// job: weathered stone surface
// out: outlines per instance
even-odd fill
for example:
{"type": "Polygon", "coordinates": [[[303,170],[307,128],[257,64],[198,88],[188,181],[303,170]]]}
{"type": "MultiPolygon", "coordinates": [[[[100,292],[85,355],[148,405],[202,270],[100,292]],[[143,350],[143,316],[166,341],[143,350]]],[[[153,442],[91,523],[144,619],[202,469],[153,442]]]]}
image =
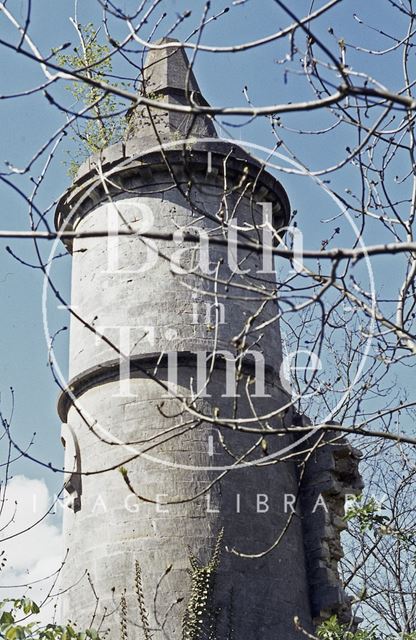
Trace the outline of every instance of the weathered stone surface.
{"type": "MultiPolygon", "coordinates": [[[[295,444],[290,435],[267,436],[267,454],[259,449],[259,435],[222,428],[221,435],[210,417],[251,420],[257,426],[256,415],[270,414],[266,425],[281,429],[291,422],[291,414],[278,410],[289,401],[280,377],[282,351],[275,294],[260,303],[258,293],[244,287],[249,277],[257,277],[262,265],[258,253],[248,253],[241,267],[248,271],[245,275],[231,272],[226,245],[210,245],[208,274],[202,278],[193,270],[202,253],[179,237],[167,239],[119,236],[115,245],[108,236],[80,238],[66,244],[73,254],[72,305],[83,322],[72,317],[70,336],[70,387],[60,403],[60,414],[72,434],[64,465],[71,470],[72,508],[65,511],[64,529],[68,555],[60,582],[65,594],[63,617],[75,619],[82,627],[91,625],[107,630],[112,640],[119,637],[120,598],[125,592],[129,611],[129,639],[141,639],[134,584],[134,564],[137,559],[141,566],[153,640],[180,640],[181,624],[190,589],[189,552],[208,563],[220,529],[224,528],[224,548],[216,582],[215,603],[219,629],[224,630],[232,616],[235,640],[292,640],[303,637],[292,622],[296,615],[305,629],[313,631],[312,619],[347,606],[335,568],[340,555],[341,496],[352,476],[348,445],[325,454],[320,449],[305,474],[300,503],[292,516],[285,497],[297,495],[299,478],[295,460],[268,464],[276,452],[295,444]],[[243,358],[237,398],[226,397],[227,357],[215,357],[209,381],[192,408],[207,418],[192,422],[182,403],[196,397],[198,377],[197,352],[238,354],[239,335],[249,319],[252,330],[247,346],[253,352],[243,358]],[[179,370],[174,393],[167,388],[169,353],[177,353],[179,370]],[[265,365],[264,394],[253,395],[256,357],[265,365]],[[321,491],[331,503],[330,515],[319,509],[311,515],[311,505],[321,491]],[[242,457],[253,466],[228,469],[242,457]],[[121,374],[118,351],[130,369],[121,374]],[[94,330],[111,342],[112,346],[95,335],[94,330]],[[149,270],[145,264],[156,256],[149,270]]],[[[281,185],[242,150],[195,140],[185,154],[177,136],[215,137],[215,128],[205,115],[192,122],[180,115],[158,111],[155,120],[158,136],[144,108],[132,112],[129,139],[90,159],[80,170],[74,186],[59,202],[56,220],[58,228],[95,232],[108,229],[115,211],[119,229],[172,233],[181,229],[219,238],[224,237],[224,222],[234,216],[249,240],[257,238],[255,226],[262,221],[263,202],[270,202],[275,229],[288,222],[289,202],[281,185]],[[164,154],[148,151],[159,141],[173,143],[164,154]],[[106,184],[98,177],[97,166],[106,172],[106,184]]],[[[180,49],[151,53],[147,62],[145,90],[165,101],[188,104],[191,91],[197,104],[205,104],[192,72],[188,77],[186,56],[180,49]]],[[[271,272],[260,275],[270,291],[273,287],[275,274],[271,272]]]]}
{"type": "MultiPolygon", "coordinates": [[[[300,497],[303,516],[304,539],[308,580],[310,585],[311,608],[315,624],[319,623],[335,613],[342,622],[350,622],[352,617],[350,600],[343,590],[337,567],[338,562],[343,556],[340,534],[346,527],[344,516],[345,495],[355,495],[361,492],[363,485],[358,469],[358,464],[361,454],[336,432],[325,431],[323,439],[321,433],[313,433],[309,441],[311,446],[316,448],[306,462],[302,480],[300,497]],[[325,509],[316,508],[317,502],[324,500],[325,509]]],[[[307,427],[308,421],[304,417],[303,424],[307,427]]]]}

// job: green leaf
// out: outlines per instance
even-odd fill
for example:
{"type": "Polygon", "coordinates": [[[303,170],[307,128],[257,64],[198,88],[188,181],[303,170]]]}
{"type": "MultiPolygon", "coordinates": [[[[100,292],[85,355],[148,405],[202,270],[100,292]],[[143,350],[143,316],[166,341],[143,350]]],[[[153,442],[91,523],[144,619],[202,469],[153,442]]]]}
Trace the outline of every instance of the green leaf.
{"type": "Polygon", "coordinates": [[[0,619],[0,624],[13,624],[15,620],[11,612],[7,611],[4,611],[1,616],[0,619]]]}

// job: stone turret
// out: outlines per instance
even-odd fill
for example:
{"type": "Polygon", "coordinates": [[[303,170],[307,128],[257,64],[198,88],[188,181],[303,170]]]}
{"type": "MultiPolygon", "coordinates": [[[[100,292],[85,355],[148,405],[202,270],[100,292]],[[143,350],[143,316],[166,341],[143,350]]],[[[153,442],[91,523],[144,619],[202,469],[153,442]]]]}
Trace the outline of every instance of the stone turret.
{"type": "MultiPolygon", "coordinates": [[[[212,120],[206,115],[195,116],[139,106],[130,113],[127,139],[89,159],[57,206],[56,227],[92,234],[66,243],[72,255],[72,315],[70,331],[70,381],[59,402],[71,509],[65,511],[64,532],[68,555],[62,574],[63,617],[107,630],[111,639],[119,638],[120,598],[126,596],[130,640],[144,638],[135,595],[135,562],[139,563],[151,634],[155,640],[182,638],[182,624],[202,620],[202,638],[226,639],[231,624],[236,640],[301,638],[292,621],[296,615],[307,630],[313,630],[304,543],[304,526],[299,508],[291,515],[290,496],[298,496],[299,471],[293,458],[281,461],[278,454],[294,444],[284,428],[291,422],[291,411],[279,410],[290,401],[280,377],[282,351],[274,292],[275,274],[259,252],[238,253],[228,240],[233,226],[247,242],[258,239],[258,231],[268,220],[276,230],[289,222],[289,202],[282,185],[240,147],[218,140],[212,120]],[[281,431],[262,440],[258,426],[281,431]],[[185,231],[200,238],[200,243],[183,241],[185,231]],[[218,567],[214,567],[217,547],[222,547],[218,567]],[[240,420],[245,430],[234,429],[240,420]]],[[[206,105],[184,52],[167,41],[168,48],[151,50],[145,64],[143,93],[161,103],[206,105]]]]}

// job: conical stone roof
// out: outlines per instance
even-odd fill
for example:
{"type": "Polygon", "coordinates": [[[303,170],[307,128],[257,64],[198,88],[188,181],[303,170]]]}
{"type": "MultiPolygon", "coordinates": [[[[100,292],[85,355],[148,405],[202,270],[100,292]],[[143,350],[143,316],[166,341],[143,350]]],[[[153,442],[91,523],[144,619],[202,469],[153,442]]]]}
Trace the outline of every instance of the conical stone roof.
{"type": "MultiPolygon", "coordinates": [[[[144,72],[144,80],[154,93],[160,94],[168,96],[176,92],[196,92],[201,93],[193,71],[189,69],[190,64],[187,55],[182,47],[176,48],[169,46],[168,48],[160,49],[151,49],[147,55],[144,72]]],[[[152,44],[159,46],[169,44],[179,43],[179,41],[171,38],[164,38],[152,44]]]]}
{"type": "MultiPolygon", "coordinates": [[[[128,151],[141,152],[164,143],[182,142],[187,139],[217,137],[214,125],[211,118],[207,115],[197,115],[163,110],[139,105],[130,111],[130,124],[127,139],[128,151]]],[[[205,106],[209,105],[202,95],[186,54],[183,48],[168,47],[159,49],[151,49],[146,59],[143,77],[141,95],[167,104],[189,106],[193,103],[205,106]]],[[[165,37],[154,44],[158,45],[169,44],[179,41],[165,37]]]]}

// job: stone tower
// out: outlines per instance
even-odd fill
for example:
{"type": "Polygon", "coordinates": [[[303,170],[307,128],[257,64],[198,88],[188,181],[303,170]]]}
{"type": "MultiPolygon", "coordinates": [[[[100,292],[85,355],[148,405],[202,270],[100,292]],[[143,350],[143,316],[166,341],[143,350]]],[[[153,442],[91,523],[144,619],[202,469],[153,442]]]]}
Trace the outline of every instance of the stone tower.
{"type": "Polygon", "coordinates": [[[289,199],[279,182],[239,146],[219,140],[210,117],[168,110],[169,105],[206,105],[183,50],[164,40],[168,47],[151,51],[145,63],[144,92],[167,106],[166,111],[137,106],[131,113],[127,138],[82,165],[72,186],[57,205],[56,228],[92,234],[65,243],[72,256],[72,276],[69,383],[59,402],[70,505],[63,519],[68,553],[61,579],[64,618],[108,632],[111,640],[120,637],[120,602],[124,593],[129,639],[147,638],[135,594],[135,565],[138,561],[151,638],[188,639],[288,640],[303,637],[292,622],[296,615],[305,629],[332,611],[348,612],[348,603],[337,578],[343,495],[354,482],[355,452],[345,443],[317,449],[301,479],[301,454],[293,451],[293,437],[284,430],[294,422],[289,395],[280,379],[282,352],[274,290],[275,278],[269,255],[236,248],[234,241],[255,242],[270,222],[276,230],[289,223],[289,199]],[[330,497],[331,511],[312,509],[320,492],[330,497]]]}

